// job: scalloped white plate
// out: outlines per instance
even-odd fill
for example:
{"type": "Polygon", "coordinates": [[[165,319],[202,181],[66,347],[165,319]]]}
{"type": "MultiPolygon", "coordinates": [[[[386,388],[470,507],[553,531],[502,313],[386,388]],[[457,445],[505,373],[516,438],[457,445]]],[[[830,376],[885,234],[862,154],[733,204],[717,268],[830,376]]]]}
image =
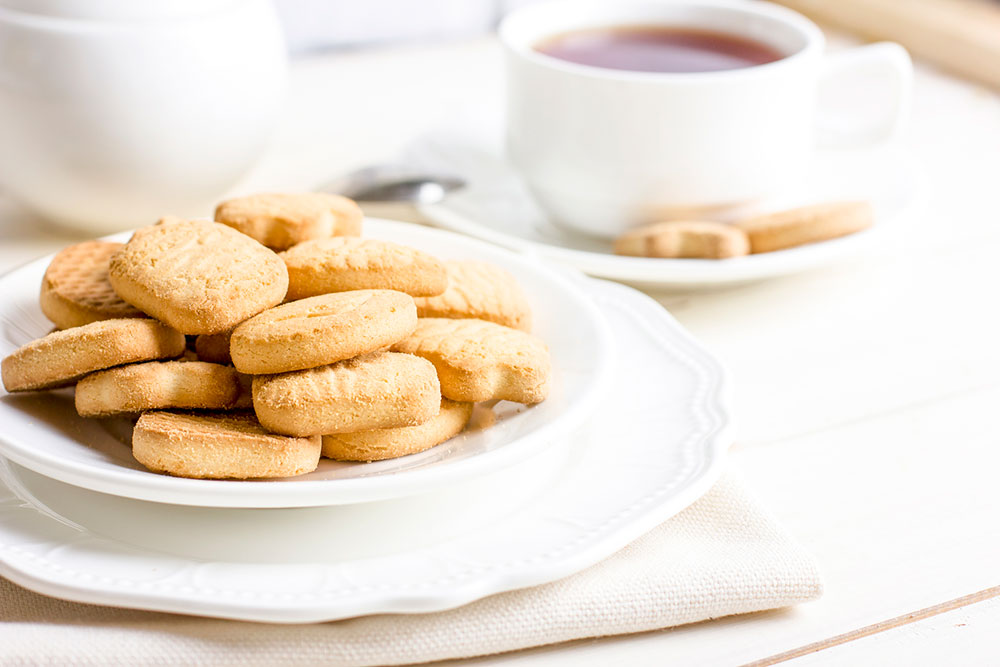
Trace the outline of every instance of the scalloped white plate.
{"type": "MultiPolygon", "coordinates": [[[[546,402],[530,407],[501,401],[492,410],[495,421],[488,429],[471,429],[440,446],[418,454],[382,462],[359,464],[323,459],[317,471],[293,479],[248,481],[183,479],[149,472],[131,456],[131,422],[125,419],[88,420],[76,416],[71,391],[12,394],[0,390],[0,454],[28,468],[67,483],[102,492],[158,502],[219,507],[290,507],[365,502],[432,490],[443,484],[500,469],[535,455],[579,426],[602,397],[612,362],[612,344],[605,319],[574,278],[512,252],[460,235],[413,224],[367,219],[364,236],[397,241],[448,259],[479,259],[502,266],[514,274],[525,289],[534,312],[534,330],[550,347],[553,365],[553,388],[546,402]]],[[[51,256],[32,262],[0,278],[0,357],[52,329],[37,305],[38,285],[51,256]]],[[[128,233],[108,238],[127,241],[128,233]]]]}
{"type": "Polygon", "coordinates": [[[359,505],[271,510],[202,508],[159,504],[106,495],[63,484],[10,464],[0,487],[0,575],[43,594],[84,602],[266,622],[315,622],[383,612],[429,612],[455,607],[494,593],[545,583],[573,574],[605,558],[698,499],[718,478],[731,433],[726,376],[719,364],[688,335],[658,303],[627,287],[589,280],[589,290],[611,324],[619,360],[605,397],[583,427],[533,460],[428,494],[359,505]]]}

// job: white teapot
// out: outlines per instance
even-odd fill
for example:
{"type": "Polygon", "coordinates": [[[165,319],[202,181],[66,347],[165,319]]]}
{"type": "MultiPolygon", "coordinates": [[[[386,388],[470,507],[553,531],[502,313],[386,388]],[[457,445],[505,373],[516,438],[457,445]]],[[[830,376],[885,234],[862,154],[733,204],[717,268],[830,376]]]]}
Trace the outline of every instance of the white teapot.
{"type": "Polygon", "coordinates": [[[281,28],[269,0],[0,0],[0,189],[46,218],[95,233],[150,224],[163,214],[202,215],[245,173],[265,146],[283,101],[287,59],[281,28]]]}

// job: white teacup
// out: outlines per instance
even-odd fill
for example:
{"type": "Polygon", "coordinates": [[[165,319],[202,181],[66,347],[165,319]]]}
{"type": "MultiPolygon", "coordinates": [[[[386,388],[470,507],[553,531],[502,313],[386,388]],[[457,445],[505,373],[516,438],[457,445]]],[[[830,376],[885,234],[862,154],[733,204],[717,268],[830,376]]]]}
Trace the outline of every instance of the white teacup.
{"type": "Polygon", "coordinates": [[[881,78],[892,97],[879,116],[841,135],[836,141],[853,145],[883,141],[896,132],[908,111],[912,72],[909,56],[899,44],[879,43],[824,57],[824,37],[815,24],[789,9],[756,0],[710,0],[642,1],[559,0],[524,8],[509,15],[499,28],[507,60],[507,148],[509,157],[541,204],[558,223],[592,235],[612,238],[639,224],[751,202],[786,188],[803,170],[814,148],[824,139],[817,130],[817,97],[825,79],[866,74],[881,78]],[[573,30],[617,26],[669,26],[734,34],[770,46],[787,55],[776,62],[739,69],[697,73],[660,73],[597,68],[561,60],[534,50],[541,41],[573,30]]]}

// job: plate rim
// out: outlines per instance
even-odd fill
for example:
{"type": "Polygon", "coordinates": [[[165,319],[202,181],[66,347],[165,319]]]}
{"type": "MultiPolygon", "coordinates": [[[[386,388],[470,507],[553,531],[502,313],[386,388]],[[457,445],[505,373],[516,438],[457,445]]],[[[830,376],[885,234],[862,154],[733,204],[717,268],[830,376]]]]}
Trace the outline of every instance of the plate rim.
{"type": "MultiPolygon", "coordinates": [[[[578,281],[559,268],[532,263],[530,256],[464,235],[423,225],[367,216],[365,222],[390,232],[395,229],[417,230],[421,233],[480,246],[488,252],[505,254],[516,263],[531,264],[531,269],[542,273],[549,282],[557,285],[571,298],[593,326],[597,336],[596,347],[599,354],[593,379],[583,395],[555,419],[499,448],[440,466],[401,471],[390,475],[338,480],[296,480],[280,484],[263,481],[186,479],[151,473],[149,479],[135,477],[132,471],[96,468],[83,473],[76,464],[35,454],[35,448],[14,441],[5,432],[0,432],[0,454],[20,465],[53,479],[94,491],[154,502],[207,507],[250,508],[314,507],[384,500],[412,495],[449,480],[466,479],[494,470],[498,470],[531,458],[583,423],[591,408],[601,399],[614,363],[610,328],[603,315],[578,281]]],[[[0,285],[14,274],[51,260],[53,253],[28,262],[0,276],[0,285]]],[[[131,235],[132,230],[106,236],[101,239],[119,241],[131,235]]]]}
{"type": "MultiPolygon", "coordinates": [[[[72,577],[59,581],[8,557],[17,548],[0,541],[0,573],[15,583],[38,592],[78,602],[251,621],[292,624],[330,621],[376,613],[424,613],[451,609],[492,594],[543,584],[578,572],[609,556],[688,506],[708,491],[721,475],[734,428],[732,409],[731,378],[725,367],[653,299],[624,286],[595,281],[614,291],[646,302],[660,310],[660,321],[673,335],[670,341],[682,343],[689,355],[698,359],[699,376],[715,390],[705,394],[715,397],[710,403],[717,417],[712,430],[700,439],[703,457],[678,491],[663,500],[655,498],[665,488],[664,483],[615,515],[618,524],[605,528],[607,522],[588,533],[604,532],[570,555],[517,572],[506,571],[514,564],[524,564],[522,559],[509,560],[486,570],[506,569],[459,585],[436,588],[433,596],[427,591],[390,594],[384,590],[372,593],[361,600],[305,603],[293,595],[276,604],[249,604],[254,595],[192,600],[177,593],[156,596],[140,586],[122,591],[111,591],[93,577],[72,577]]],[[[21,560],[44,565],[44,558],[24,551],[21,560]]],[[[96,542],[122,543],[112,539],[96,536],[96,542]]]]}

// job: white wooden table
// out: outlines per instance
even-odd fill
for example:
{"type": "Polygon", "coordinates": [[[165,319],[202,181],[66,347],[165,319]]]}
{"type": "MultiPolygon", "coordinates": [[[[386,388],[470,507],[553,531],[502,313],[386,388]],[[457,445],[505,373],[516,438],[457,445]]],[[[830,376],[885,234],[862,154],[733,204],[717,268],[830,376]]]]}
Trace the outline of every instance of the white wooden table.
{"type": "MultiPolygon", "coordinates": [[[[779,519],[821,562],[828,584],[824,598],[796,609],[730,618],[659,632],[561,645],[465,662],[558,665],[770,664],[793,658],[800,664],[980,664],[997,660],[1000,646],[995,630],[1000,622],[1000,486],[996,482],[1000,456],[1000,298],[1000,207],[1000,96],[920,67],[907,143],[912,159],[927,173],[926,203],[891,243],[833,268],[721,291],[656,295],[671,312],[729,365],[735,379],[740,427],[732,464],[779,519]]],[[[411,138],[485,102],[499,103],[501,73],[498,48],[492,39],[461,43],[320,56],[296,63],[285,119],[269,153],[238,190],[306,189],[350,168],[392,158],[411,138]]],[[[0,271],[64,246],[73,236],[44,226],[0,199],[0,271]]]]}

